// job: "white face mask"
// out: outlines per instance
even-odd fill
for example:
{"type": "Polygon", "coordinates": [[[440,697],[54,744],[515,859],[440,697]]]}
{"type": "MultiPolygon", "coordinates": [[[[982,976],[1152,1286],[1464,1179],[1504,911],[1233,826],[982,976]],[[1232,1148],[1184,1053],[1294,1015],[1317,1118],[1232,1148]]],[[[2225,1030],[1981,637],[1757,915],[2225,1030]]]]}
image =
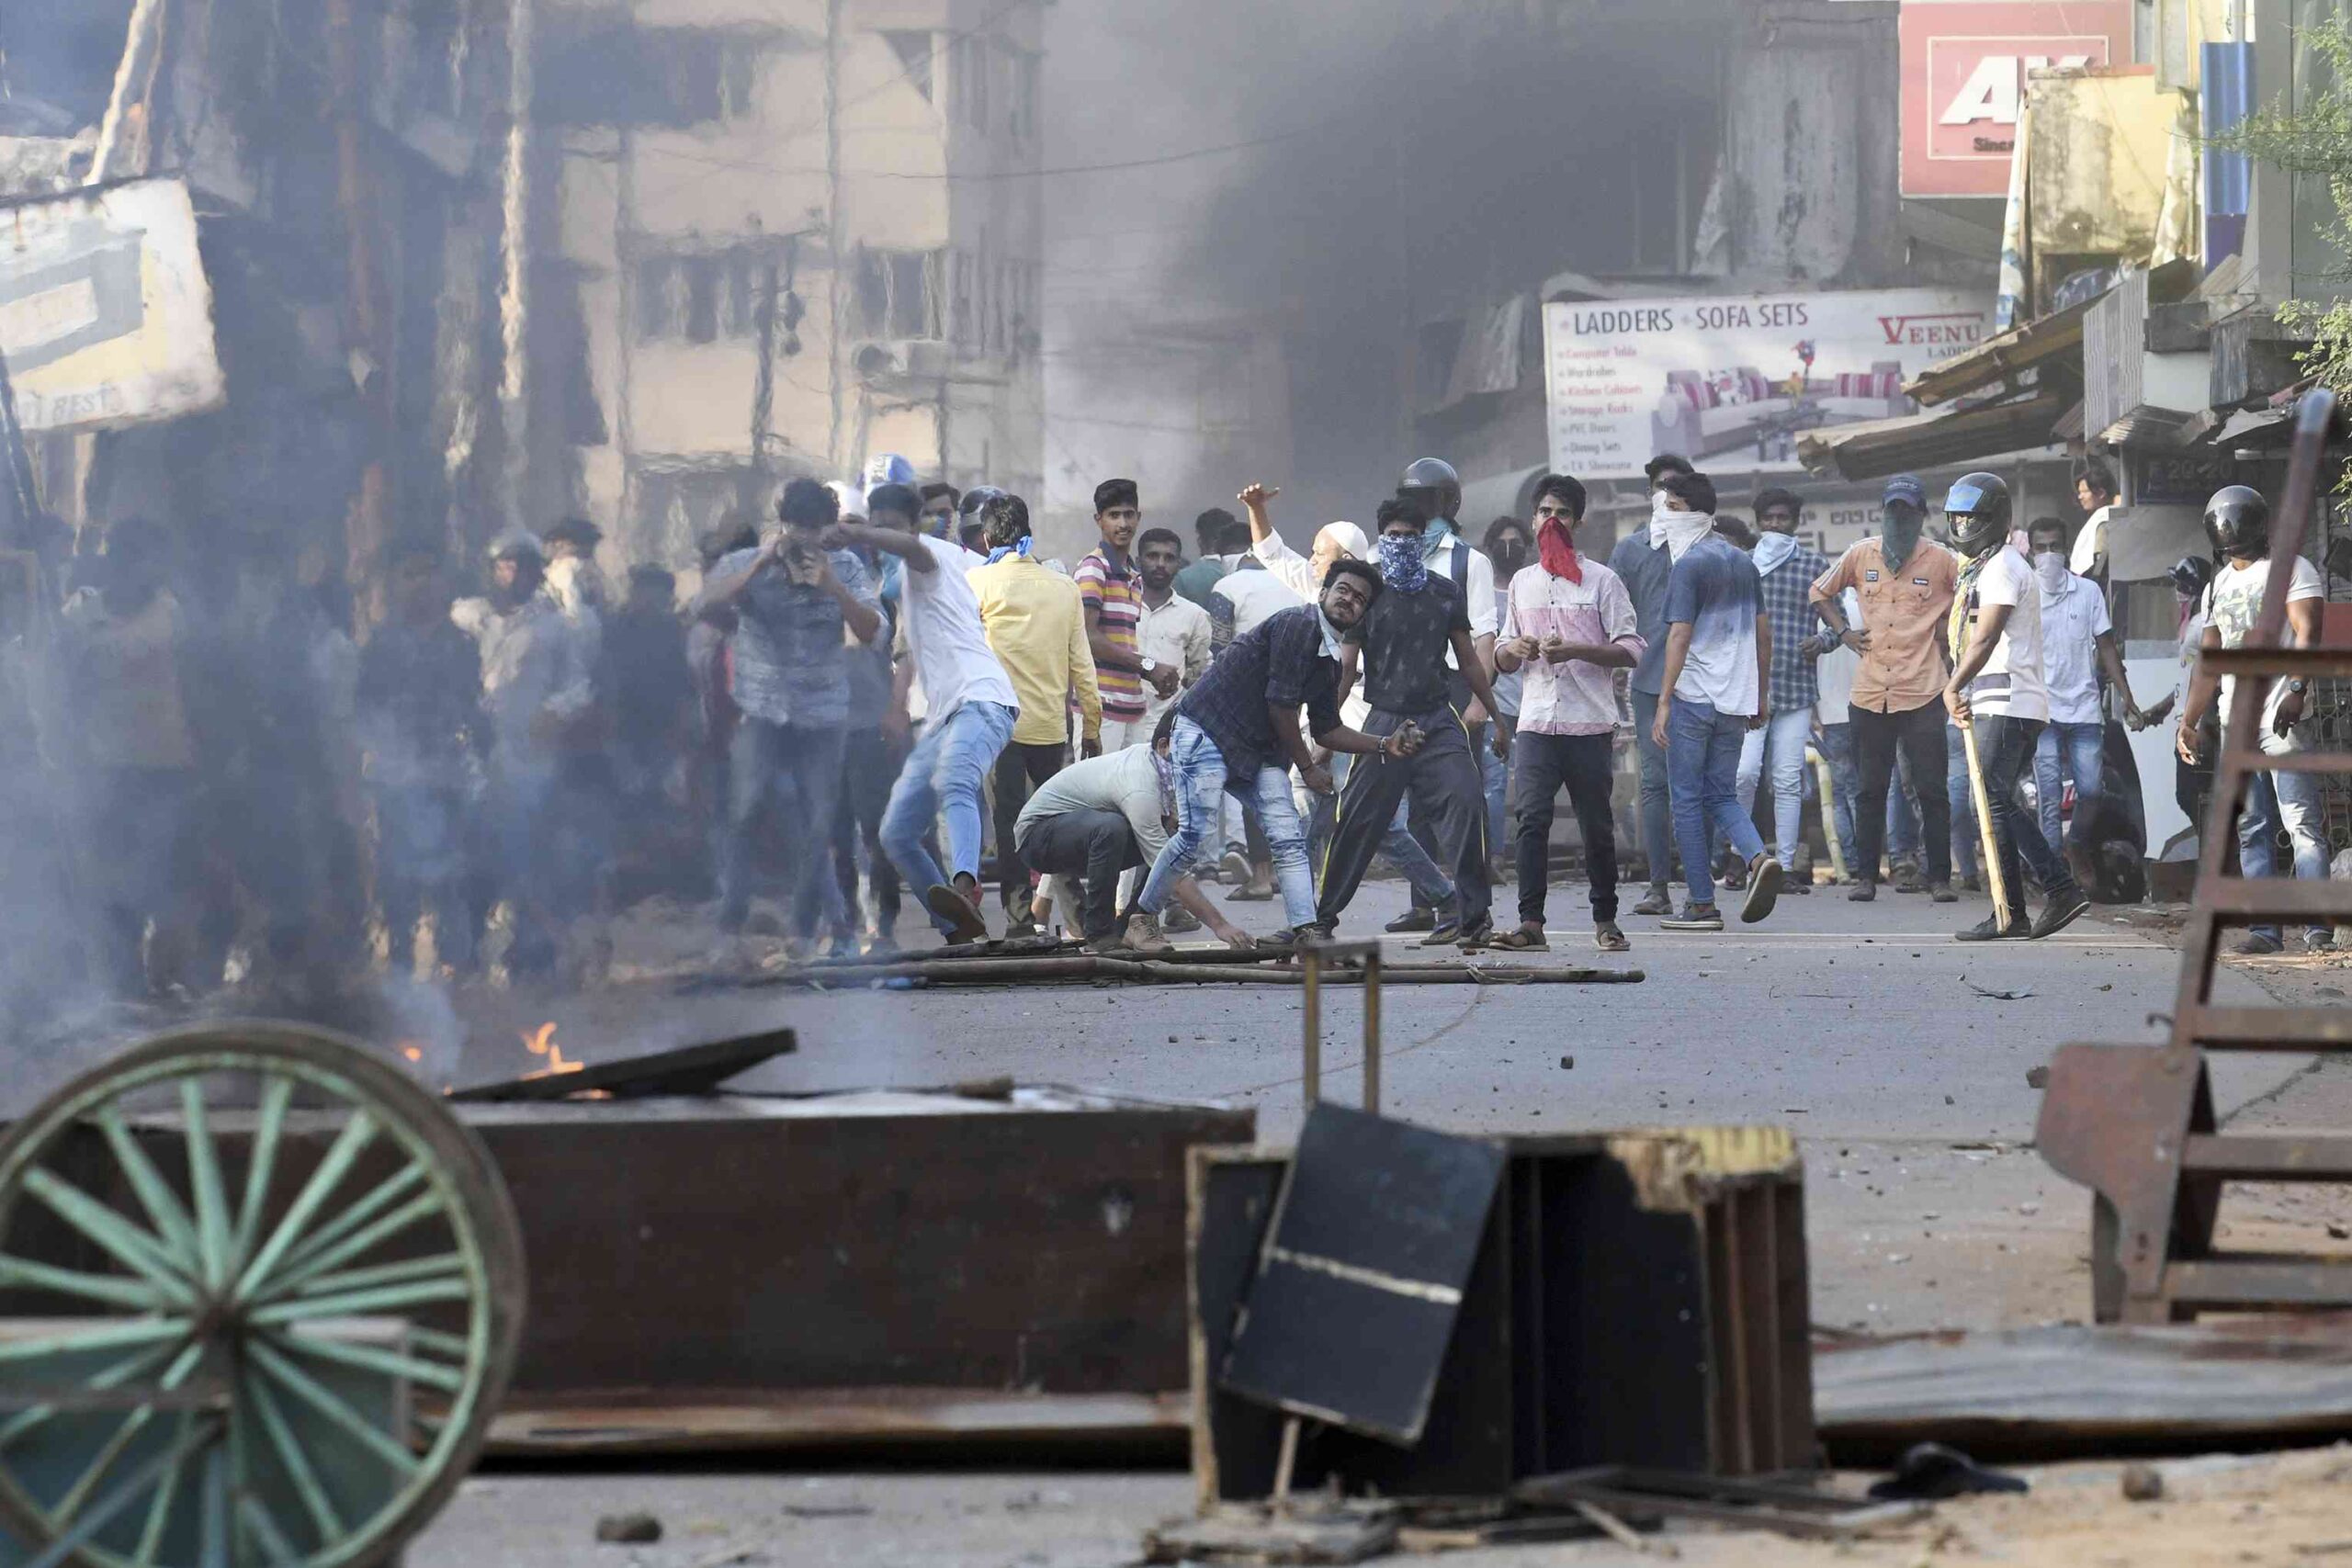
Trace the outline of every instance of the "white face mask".
{"type": "Polygon", "coordinates": [[[1653,509],[1649,529],[1651,547],[1668,549],[1671,559],[1677,560],[1713,527],[1713,518],[1706,513],[1674,510],[1668,507],[1667,492],[1661,491],[1653,496],[1653,509]]]}
{"type": "Polygon", "coordinates": [[[2068,562],[2064,555],[2055,551],[2042,551],[2034,556],[2034,568],[2041,587],[2046,592],[2056,593],[2065,587],[2069,576],[2068,562]]]}

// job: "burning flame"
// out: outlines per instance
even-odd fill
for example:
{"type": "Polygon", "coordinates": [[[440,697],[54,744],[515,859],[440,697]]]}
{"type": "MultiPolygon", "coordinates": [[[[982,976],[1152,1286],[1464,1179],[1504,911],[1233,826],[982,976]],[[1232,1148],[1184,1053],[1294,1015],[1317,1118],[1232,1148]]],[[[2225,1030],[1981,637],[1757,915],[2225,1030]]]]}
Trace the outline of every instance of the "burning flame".
{"type": "Polygon", "coordinates": [[[547,1064],[541,1071],[526,1076],[537,1077],[578,1072],[584,1066],[583,1063],[566,1058],[555,1040],[557,1025],[552,1020],[541,1024],[536,1031],[521,1031],[521,1040],[530,1054],[547,1058],[547,1064]]]}
{"type": "Polygon", "coordinates": [[[401,1055],[407,1060],[413,1063],[422,1061],[424,1053],[419,1045],[410,1043],[402,1043],[399,1048],[401,1055]]]}

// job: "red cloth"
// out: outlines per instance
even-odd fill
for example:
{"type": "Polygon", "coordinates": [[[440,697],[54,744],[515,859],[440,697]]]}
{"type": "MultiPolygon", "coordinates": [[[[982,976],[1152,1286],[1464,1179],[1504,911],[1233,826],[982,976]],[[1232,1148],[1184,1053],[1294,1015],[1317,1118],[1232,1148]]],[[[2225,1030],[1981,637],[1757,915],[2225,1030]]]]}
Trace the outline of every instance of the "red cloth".
{"type": "Polygon", "coordinates": [[[1556,518],[1544,520],[1539,527],[1537,536],[1539,558],[1545,570],[1573,583],[1581,583],[1582,569],[1567,526],[1556,518]]]}

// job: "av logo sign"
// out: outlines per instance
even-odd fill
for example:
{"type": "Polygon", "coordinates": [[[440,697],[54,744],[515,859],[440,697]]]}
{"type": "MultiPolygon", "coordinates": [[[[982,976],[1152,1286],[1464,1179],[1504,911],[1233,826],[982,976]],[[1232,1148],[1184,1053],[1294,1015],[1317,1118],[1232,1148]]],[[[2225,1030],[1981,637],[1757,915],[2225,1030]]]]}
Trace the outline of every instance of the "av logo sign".
{"type": "Polygon", "coordinates": [[[1902,192],[1910,197],[2005,196],[2028,72],[2044,67],[2099,67],[2131,62],[2131,0],[1904,0],[1900,22],[1902,67],[1902,192]]]}

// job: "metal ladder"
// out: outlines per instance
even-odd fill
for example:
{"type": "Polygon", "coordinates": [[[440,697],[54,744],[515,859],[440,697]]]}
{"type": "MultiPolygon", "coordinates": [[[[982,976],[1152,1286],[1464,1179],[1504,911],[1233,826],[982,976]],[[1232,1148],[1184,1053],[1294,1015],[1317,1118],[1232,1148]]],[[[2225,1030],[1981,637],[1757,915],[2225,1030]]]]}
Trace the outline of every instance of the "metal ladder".
{"type": "MultiPolygon", "coordinates": [[[[2352,1262],[2293,1255],[2216,1253],[2211,1243],[2223,1184],[2245,1180],[2352,1183],[2352,1135],[2291,1136],[2223,1134],[2217,1130],[2206,1052],[2352,1050],[2352,1007],[2217,1006],[2211,998],[2221,945],[2232,927],[2261,919],[2352,922],[2352,884],[2225,875],[2227,849],[2252,775],[2264,772],[2352,773],[2352,753],[2312,751],[2270,758],[2259,750],[2262,685],[2241,685],[2218,753],[2169,1043],[2162,1045],[2065,1044],[2052,1058],[2036,1138],[2053,1169],[2093,1189],[2092,1269],[2095,1314],[2099,1321],[2143,1324],[2191,1320],[2199,1311],[2352,1307],[2352,1262]]],[[[2253,683],[2291,676],[2352,676],[2352,649],[2284,647],[2286,596],[2292,570],[2270,570],[2256,626],[2239,649],[2205,651],[2203,671],[2253,683]]],[[[2333,392],[2313,389],[2300,400],[2288,484],[2271,532],[2271,560],[2290,564],[2302,549],[2335,401],[2333,392]]]]}

